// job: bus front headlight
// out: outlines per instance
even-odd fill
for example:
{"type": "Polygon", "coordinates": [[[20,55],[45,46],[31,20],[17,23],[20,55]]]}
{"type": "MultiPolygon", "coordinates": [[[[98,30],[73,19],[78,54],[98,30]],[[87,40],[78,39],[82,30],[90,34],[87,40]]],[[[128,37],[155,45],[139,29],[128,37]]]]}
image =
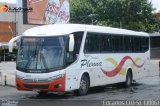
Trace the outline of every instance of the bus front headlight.
{"type": "Polygon", "coordinates": [[[47,80],[52,81],[62,78],[63,76],[64,78],[64,74],[58,74],[60,75],[49,77],[49,79],[47,80]]]}

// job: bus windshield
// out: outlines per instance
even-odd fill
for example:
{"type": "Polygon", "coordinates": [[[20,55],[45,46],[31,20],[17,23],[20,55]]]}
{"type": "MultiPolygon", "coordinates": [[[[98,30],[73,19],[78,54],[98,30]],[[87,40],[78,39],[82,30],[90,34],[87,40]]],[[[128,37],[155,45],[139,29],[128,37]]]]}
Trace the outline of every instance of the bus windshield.
{"type": "Polygon", "coordinates": [[[25,37],[21,38],[21,42],[18,50],[17,61],[17,69],[18,67],[20,71],[23,71],[31,73],[41,73],[50,72],[55,70],[58,68],[62,68],[64,63],[64,55],[65,47],[67,39],[67,37],[61,36],[57,37],[45,37],[41,38],[33,37],[25,37]]]}

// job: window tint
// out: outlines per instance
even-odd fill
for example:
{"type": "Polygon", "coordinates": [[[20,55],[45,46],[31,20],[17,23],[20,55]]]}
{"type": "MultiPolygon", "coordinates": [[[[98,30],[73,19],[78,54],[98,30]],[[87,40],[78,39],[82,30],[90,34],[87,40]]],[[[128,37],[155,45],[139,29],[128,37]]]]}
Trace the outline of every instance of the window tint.
{"type": "Polygon", "coordinates": [[[149,48],[149,37],[136,36],[126,35],[112,34],[96,33],[89,33],[91,32],[87,33],[87,35],[85,43],[84,52],[87,53],[139,53],[146,52],[149,48]]]}
{"type": "MultiPolygon", "coordinates": [[[[74,51],[72,52],[67,51],[70,49],[68,48],[67,48],[66,59],[67,57],[66,62],[66,64],[67,66],[74,62],[75,60],[76,62],[80,49],[82,40],[84,32],[75,32],[74,34],[73,32],[75,44],[74,45],[74,51]]],[[[69,45],[69,39],[68,41],[68,45],[69,45]]],[[[68,47],[70,46],[66,46],[68,47]]]]}
{"type": "Polygon", "coordinates": [[[74,34],[75,45],[74,46],[74,52],[75,54],[79,54],[79,52],[82,40],[84,32],[77,32],[72,34],[74,34]]]}
{"type": "Polygon", "coordinates": [[[141,40],[141,47],[143,52],[147,51],[149,48],[149,38],[145,37],[142,37],[141,40]]]}
{"type": "Polygon", "coordinates": [[[112,52],[122,52],[123,50],[123,36],[121,35],[111,35],[112,45],[112,49],[113,47],[112,52]]]}
{"type": "Polygon", "coordinates": [[[90,52],[91,54],[91,52],[95,53],[99,52],[99,46],[100,48],[99,42],[99,38],[98,34],[94,33],[88,33],[86,38],[85,45],[85,52],[90,52]]]}
{"type": "Polygon", "coordinates": [[[100,42],[99,40],[100,44],[100,50],[102,53],[105,52],[112,52],[111,40],[111,36],[108,34],[100,34],[100,40],[99,38],[100,42]]]}
{"type": "Polygon", "coordinates": [[[124,52],[132,52],[133,50],[133,37],[129,36],[124,36],[124,52]]]}
{"type": "Polygon", "coordinates": [[[141,52],[141,38],[139,37],[133,37],[133,52],[141,52]]]}

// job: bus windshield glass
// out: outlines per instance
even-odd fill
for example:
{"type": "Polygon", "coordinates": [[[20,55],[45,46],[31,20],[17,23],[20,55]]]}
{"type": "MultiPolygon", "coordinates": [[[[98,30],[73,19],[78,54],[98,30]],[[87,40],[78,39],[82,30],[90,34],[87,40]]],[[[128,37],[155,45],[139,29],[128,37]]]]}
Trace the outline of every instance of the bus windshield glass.
{"type": "Polygon", "coordinates": [[[59,68],[62,68],[64,63],[64,59],[65,47],[67,39],[67,37],[61,36],[57,37],[44,37],[39,38],[35,37],[36,38],[23,37],[21,40],[21,42],[18,50],[17,63],[17,68],[21,69],[22,72],[23,70],[30,73],[44,73],[53,71],[59,68]]]}

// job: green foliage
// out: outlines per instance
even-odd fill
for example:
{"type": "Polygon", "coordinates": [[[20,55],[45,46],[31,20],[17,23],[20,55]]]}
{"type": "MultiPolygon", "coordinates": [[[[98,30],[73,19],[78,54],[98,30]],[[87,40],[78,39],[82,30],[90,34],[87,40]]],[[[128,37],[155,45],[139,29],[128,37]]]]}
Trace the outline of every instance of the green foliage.
{"type": "Polygon", "coordinates": [[[90,24],[95,24],[99,25],[115,27],[119,28],[119,27],[132,30],[143,31],[148,32],[152,32],[156,31],[160,29],[160,22],[156,20],[155,16],[152,13],[153,10],[152,5],[148,0],[72,0],[71,5],[71,23],[90,24]]]}

